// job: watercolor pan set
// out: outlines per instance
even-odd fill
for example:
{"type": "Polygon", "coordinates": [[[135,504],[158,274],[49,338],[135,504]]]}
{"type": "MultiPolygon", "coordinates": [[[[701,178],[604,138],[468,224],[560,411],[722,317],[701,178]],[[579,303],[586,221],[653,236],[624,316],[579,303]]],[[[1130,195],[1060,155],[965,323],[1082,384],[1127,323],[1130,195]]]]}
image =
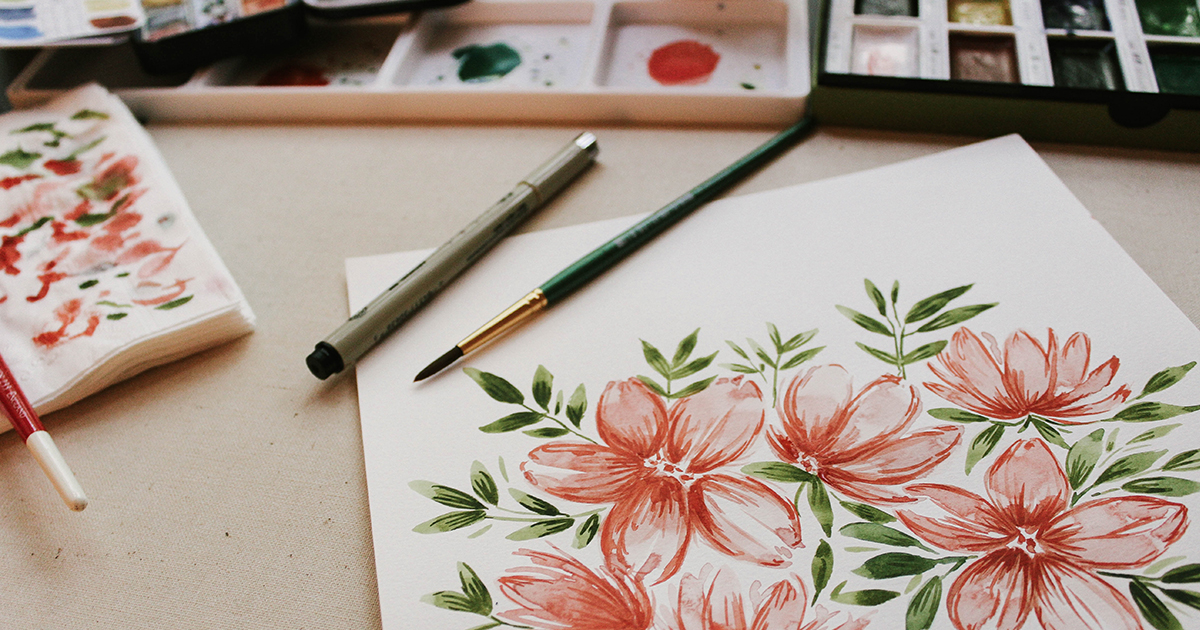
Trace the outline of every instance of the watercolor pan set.
{"type": "Polygon", "coordinates": [[[114,91],[139,115],[153,120],[505,120],[786,124],[801,116],[811,83],[807,8],[801,3],[782,0],[630,0],[610,2],[475,2],[414,17],[383,17],[311,23],[309,36],[294,47],[267,55],[226,60],[191,74],[160,76],[145,74],[127,48],[45,50],[15,79],[7,94],[17,107],[39,103],[92,77],[114,91]]]}
{"type": "Polygon", "coordinates": [[[1197,148],[1200,138],[1196,127],[1200,120],[1200,2],[1192,0],[829,0],[825,8],[823,36],[820,46],[814,107],[834,120],[846,118],[881,126],[996,133],[1018,131],[1030,137],[1197,148]]]}

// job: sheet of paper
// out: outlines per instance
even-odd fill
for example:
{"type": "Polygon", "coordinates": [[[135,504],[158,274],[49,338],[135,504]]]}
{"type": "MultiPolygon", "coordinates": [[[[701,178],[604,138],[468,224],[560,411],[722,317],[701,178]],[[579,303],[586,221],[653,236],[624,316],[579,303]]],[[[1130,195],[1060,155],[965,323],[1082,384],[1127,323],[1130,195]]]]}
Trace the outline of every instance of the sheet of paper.
{"type": "MultiPolygon", "coordinates": [[[[1129,258],[1020,138],[1010,136],[880,169],[710,204],[540,318],[422,384],[411,383],[418,370],[488,318],[632,221],[625,219],[512,237],[358,365],[357,376],[383,626],[388,629],[547,628],[1137,628],[1200,624],[1192,583],[1200,581],[1200,529],[1188,526],[1200,485],[1199,375],[1187,372],[1200,356],[1200,333],[1129,258]]],[[[357,309],[422,258],[420,252],[347,261],[351,309],[357,309]]]]}

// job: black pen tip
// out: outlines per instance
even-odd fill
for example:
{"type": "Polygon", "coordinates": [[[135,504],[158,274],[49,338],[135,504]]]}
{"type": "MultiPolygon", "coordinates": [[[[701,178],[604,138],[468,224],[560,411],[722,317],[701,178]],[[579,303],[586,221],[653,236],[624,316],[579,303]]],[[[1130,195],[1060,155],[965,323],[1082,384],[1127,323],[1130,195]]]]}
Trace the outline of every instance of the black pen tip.
{"type": "Polygon", "coordinates": [[[461,348],[455,346],[426,367],[415,377],[414,382],[418,382],[427,378],[435,374],[451,364],[463,356],[463,352],[461,348]]]}

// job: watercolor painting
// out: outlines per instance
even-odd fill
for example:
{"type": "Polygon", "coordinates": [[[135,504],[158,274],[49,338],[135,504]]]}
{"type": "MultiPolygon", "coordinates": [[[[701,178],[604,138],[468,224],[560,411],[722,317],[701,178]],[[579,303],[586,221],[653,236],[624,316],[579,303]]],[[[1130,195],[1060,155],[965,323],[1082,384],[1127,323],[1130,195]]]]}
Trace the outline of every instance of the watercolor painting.
{"type": "MultiPolygon", "coordinates": [[[[447,342],[541,280],[631,224],[615,220],[512,237],[493,252],[496,258],[447,292],[357,368],[383,627],[691,630],[718,628],[965,630],[1176,629],[1200,626],[1200,531],[1189,518],[1200,497],[1200,333],[1135,266],[1030,148],[1014,136],[853,175],[717,201],[546,315],[472,357],[465,367],[413,385],[411,379],[447,342]]],[[[353,306],[373,297],[366,276],[383,287],[421,258],[415,253],[348,263],[353,306]]]]}
{"type": "Polygon", "coordinates": [[[866,279],[866,309],[832,306],[886,348],[855,342],[886,371],[852,375],[814,329],[787,336],[768,322],[766,339],[703,344],[698,328],[667,353],[643,339],[640,350],[650,373],[561,388],[548,368],[537,365],[527,394],[506,377],[466,367],[463,371],[496,404],[498,417],[478,426],[484,434],[522,432],[532,444],[526,453],[485,453],[457,479],[411,480],[411,490],[451,511],[411,527],[430,537],[466,529],[512,551],[511,568],[498,575],[479,575],[468,556],[458,564],[461,589],[427,593],[421,601],[462,618],[462,628],[866,628],[876,621],[871,609],[894,599],[907,600],[905,630],[925,630],[941,617],[957,630],[984,628],[1181,628],[1200,619],[1200,594],[1187,587],[1200,581],[1200,561],[1175,545],[1190,525],[1187,508],[1176,499],[1200,493],[1200,451],[1169,439],[1178,417],[1200,410],[1200,401],[1175,401],[1168,390],[1186,377],[1196,362],[1163,368],[1138,389],[1121,378],[1119,357],[1094,360],[1088,334],[1016,330],[999,339],[961,325],[999,303],[957,304],[973,285],[958,286],[903,306],[899,281],[886,293],[866,279]],[[938,482],[940,467],[964,450],[967,476],[981,480],[982,493],[938,482]],[[604,562],[593,567],[574,554],[597,545],[604,562]],[[741,587],[743,566],[772,577],[741,587]],[[850,580],[830,581],[836,565],[853,565],[850,580]],[[816,545],[807,567],[797,565],[797,554],[816,545]],[[912,381],[906,371],[922,364],[929,375],[912,381]],[[819,524],[817,532],[804,530],[801,514],[819,524]],[[932,425],[915,426],[922,414],[936,419],[932,425]],[[922,344],[909,350],[904,343],[918,334],[922,344]]]}
{"type": "Polygon", "coordinates": [[[575,86],[583,80],[585,61],[592,44],[592,33],[586,24],[450,24],[433,32],[410,52],[398,73],[397,82],[406,85],[470,88],[489,88],[502,86],[510,88],[551,89],[575,86]]]}

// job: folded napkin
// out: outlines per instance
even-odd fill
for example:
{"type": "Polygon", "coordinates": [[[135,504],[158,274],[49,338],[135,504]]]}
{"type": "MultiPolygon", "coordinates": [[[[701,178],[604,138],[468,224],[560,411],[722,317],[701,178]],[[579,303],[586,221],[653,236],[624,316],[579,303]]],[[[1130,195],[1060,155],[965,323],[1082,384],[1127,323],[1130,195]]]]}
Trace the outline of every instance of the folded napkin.
{"type": "Polygon", "coordinates": [[[57,410],[126,377],[251,332],[255,317],[226,267],[201,230],[152,140],[119,99],[95,84],[77,89],[41,108],[0,115],[0,352],[39,413],[57,410]]]}

